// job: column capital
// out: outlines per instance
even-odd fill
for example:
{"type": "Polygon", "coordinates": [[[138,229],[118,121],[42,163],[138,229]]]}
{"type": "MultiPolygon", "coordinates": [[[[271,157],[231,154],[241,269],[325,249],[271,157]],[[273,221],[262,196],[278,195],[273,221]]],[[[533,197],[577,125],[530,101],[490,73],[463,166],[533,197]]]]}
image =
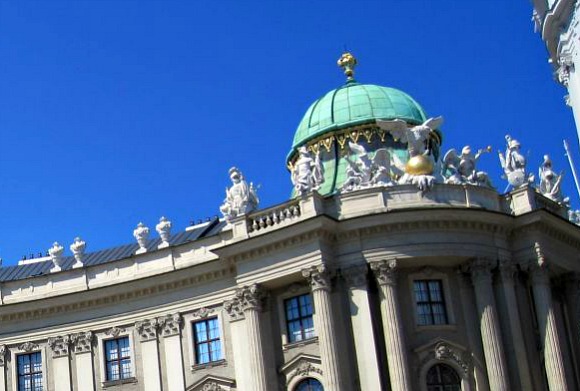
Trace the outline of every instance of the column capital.
{"type": "Polygon", "coordinates": [[[161,329],[161,333],[163,337],[168,337],[176,335],[179,335],[180,331],[180,326],[183,319],[179,313],[173,313],[175,314],[170,314],[157,318],[157,321],[161,329]]]}
{"type": "Polygon", "coordinates": [[[91,352],[93,335],[91,331],[86,331],[88,332],[84,332],[76,333],[71,335],[71,342],[73,346],[73,351],[77,354],[83,353],[87,353],[91,352]]]}
{"type": "Polygon", "coordinates": [[[482,282],[489,282],[491,285],[491,270],[494,263],[488,258],[481,257],[475,259],[471,261],[469,265],[469,269],[471,276],[473,284],[476,284],[482,282]]]}
{"type": "Polygon", "coordinates": [[[237,289],[233,298],[224,302],[224,308],[230,317],[230,321],[237,321],[245,318],[244,312],[248,310],[256,310],[261,311],[266,294],[259,284],[253,284],[248,286],[244,286],[237,289]]]}
{"type": "Polygon", "coordinates": [[[69,347],[71,340],[69,335],[63,335],[65,336],[48,337],[48,345],[52,352],[52,358],[66,357],[69,353],[69,347]]]}
{"type": "Polygon", "coordinates": [[[534,284],[541,284],[550,285],[550,279],[548,271],[549,262],[547,261],[544,253],[540,244],[537,241],[534,245],[534,257],[530,261],[528,265],[529,269],[530,275],[534,284]]]}
{"type": "Polygon", "coordinates": [[[307,279],[311,286],[312,291],[321,290],[319,289],[330,291],[331,289],[331,274],[325,264],[321,264],[319,265],[310,267],[302,270],[302,275],[307,279]]]}
{"type": "Polygon", "coordinates": [[[396,274],[398,263],[396,259],[386,260],[374,261],[370,262],[371,269],[374,273],[376,278],[379,285],[396,285],[397,281],[396,274]]]}
{"type": "Polygon", "coordinates": [[[517,267],[511,260],[507,259],[500,259],[498,265],[500,279],[502,283],[507,284],[513,284],[515,276],[517,272],[517,267]]]}
{"type": "Polygon", "coordinates": [[[139,335],[141,342],[151,341],[152,340],[156,340],[158,332],[158,328],[160,324],[158,319],[144,319],[146,320],[139,321],[135,323],[135,328],[139,335]]]}
{"type": "Polygon", "coordinates": [[[7,350],[7,349],[6,345],[2,344],[1,346],[0,344],[0,367],[3,367],[5,364],[5,358],[7,350]]]}
{"type": "Polygon", "coordinates": [[[367,283],[368,268],[366,264],[362,265],[352,266],[342,270],[342,275],[345,279],[349,287],[353,288],[360,287],[366,287],[367,283]]]}

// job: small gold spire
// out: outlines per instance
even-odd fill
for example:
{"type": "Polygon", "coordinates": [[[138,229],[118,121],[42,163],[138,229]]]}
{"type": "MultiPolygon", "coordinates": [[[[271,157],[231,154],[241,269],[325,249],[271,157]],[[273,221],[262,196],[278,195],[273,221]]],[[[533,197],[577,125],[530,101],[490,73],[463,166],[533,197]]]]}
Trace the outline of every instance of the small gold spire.
{"type": "Polygon", "coordinates": [[[344,73],[347,77],[347,82],[354,81],[354,69],[357,64],[357,59],[349,52],[344,52],[340,58],[338,59],[337,64],[340,67],[344,69],[344,73]]]}

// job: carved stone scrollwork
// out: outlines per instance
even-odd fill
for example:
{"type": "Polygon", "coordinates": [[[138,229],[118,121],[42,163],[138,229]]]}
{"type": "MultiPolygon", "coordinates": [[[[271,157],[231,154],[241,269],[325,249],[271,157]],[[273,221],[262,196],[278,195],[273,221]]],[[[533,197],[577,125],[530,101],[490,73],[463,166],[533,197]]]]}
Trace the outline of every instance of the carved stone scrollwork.
{"type": "Polygon", "coordinates": [[[487,282],[491,283],[492,274],[491,276],[492,261],[487,258],[476,258],[470,263],[469,268],[471,275],[473,284],[476,284],[480,282],[487,282]]]}
{"type": "Polygon", "coordinates": [[[182,322],[182,316],[178,313],[174,314],[169,314],[163,317],[158,318],[157,320],[161,328],[161,333],[164,337],[168,337],[180,334],[180,326],[182,322]]]}
{"type": "Polygon", "coordinates": [[[52,337],[48,338],[48,345],[52,352],[52,357],[55,358],[68,356],[69,352],[70,336],[67,335],[63,336],[52,337]]]}
{"type": "Polygon", "coordinates": [[[0,345],[0,367],[4,366],[5,364],[5,358],[7,350],[7,349],[6,345],[0,345]]]}
{"type": "Polygon", "coordinates": [[[249,310],[261,310],[263,306],[263,302],[266,296],[264,292],[258,284],[251,284],[253,285],[241,287],[237,289],[234,298],[224,302],[224,308],[230,317],[230,321],[235,321],[244,319],[244,311],[249,310]]]}
{"type": "Polygon", "coordinates": [[[159,323],[157,319],[145,320],[136,322],[135,327],[140,337],[140,341],[144,342],[146,341],[155,340],[157,337],[157,330],[159,323]]]}
{"type": "Polygon", "coordinates": [[[116,326],[109,329],[105,332],[106,334],[114,337],[118,337],[121,333],[125,331],[124,329],[116,326]]]}
{"type": "Polygon", "coordinates": [[[224,302],[224,308],[228,314],[231,322],[236,321],[244,319],[244,315],[242,306],[240,301],[236,298],[232,299],[224,302]]]}
{"type": "Polygon", "coordinates": [[[194,311],[192,315],[196,318],[202,318],[202,319],[207,317],[215,312],[215,310],[214,308],[210,308],[204,307],[194,311]]]}
{"type": "Polygon", "coordinates": [[[77,333],[71,335],[71,341],[73,345],[73,350],[76,354],[85,353],[91,352],[93,335],[91,331],[77,333]]]}
{"type": "Polygon", "coordinates": [[[39,347],[37,344],[30,342],[26,342],[18,346],[18,349],[25,352],[30,352],[39,349],[39,347]]]}
{"type": "Polygon", "coordinates": [[[421,361],[419,365],[420,367],[424,367],[429,362],[434,359],[437,360],[450,362],[455,364],[462,369],[465,376],[469,376],[473,364],[471,359],[466,352],[462,352],[445,342],[438,342],[435,346],[421,361]]]}
{"type": "Polygon", "coordinates": [[[371,270],[374,272],[376,278],[379,285],[396,285],[397,283],[396,273],[397,267],[397,259],[392,259],[390,260],[386,260],[374,261],[370,263],[371,270]]]}
{"type": "Polygon", "coordinates": [[[201,389],[201,391],[225,391],[225,389],[215,382],[209,382],[205,384],[204,385],[201,389]]]}
{"type": "Polygon", "coordinates": [[[345,279],[347,283],[350,287],[362,287],[366,286],[367,282],[367,278],[368,270],[366,263],[365,265],[359,265],[355,266],[342,270],[342,274],[345,279]]]}
{"type": "Polygon", "coordinates": [[[325,264],[321,264],[319,265],[310,267],[302,270],[302,275],[307,279],[311,286],[312,291],[321,289],[326,290],[331,290],[331,274],[325,264]]]}
{"type": "Polygon", "coordinates": [[[312,373],[316,373],[322,376],[323,371],[314,365],[310,362],[305,360],[301,360],[297,367],[291,372],[287,378],[286,385],[290,384],[291,381],[296,377],[308,377],[312,373]]]}

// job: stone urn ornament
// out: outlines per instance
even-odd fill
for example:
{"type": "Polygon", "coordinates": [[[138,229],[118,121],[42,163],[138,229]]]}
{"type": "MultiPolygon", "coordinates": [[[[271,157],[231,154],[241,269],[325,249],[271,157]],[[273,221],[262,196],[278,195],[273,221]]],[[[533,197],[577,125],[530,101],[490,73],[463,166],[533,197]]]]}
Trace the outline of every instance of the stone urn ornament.
{"type": "Polygon", "coordinates": [[[149,232],[150,234],[149,227],[145,226],[141,221],[137,226],[133,232],[133,235],[137,241],[139,248],[136,252],[135,254],[141,254],[147,252],[147,248],[146,247],[148,242],[149,232]]]}
{"type": "Polygon", "coordinates": [[[62,264],[64,259],[63,259],[62,255],[64,251],[64,247],[59,244],[58,242],[54,242],[52,247],[48,250],[49,255],[54,266],[50,269],[50,272],[58,272],[62,270],[62,264]]]}
{"type": "Polygon", "coordinates": [[[83,264],[82,260],[83,260],[86,247],[86,243],[80,237],[76,237],[70,247],[71,252],[72,252],[76,262],[74,263],[72,267],[74,268],[78,268],[83,266],[83,264]]]}
{"type": "Polygon", "coordinates": [[[165,248],[169,246],[169,239],[171,234],[170,232],[172,227],[172,223],[164,216],[160,218],[159,222],[156,226],[156,230],[158,233],[162,241],[158,246],[158,249],[165,248]]]}

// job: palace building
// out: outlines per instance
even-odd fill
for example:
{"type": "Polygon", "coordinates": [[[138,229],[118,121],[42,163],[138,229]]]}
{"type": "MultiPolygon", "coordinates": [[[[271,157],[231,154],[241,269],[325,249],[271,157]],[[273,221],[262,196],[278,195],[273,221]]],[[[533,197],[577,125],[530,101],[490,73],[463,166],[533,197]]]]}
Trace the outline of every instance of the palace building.
{"type": "Polygon", "coordinates": [[[477,169],[478,158],[490,150],[451,149],[442,129],[443,117],[430,117],[412,97],[396,89],[355,81],[356,59],[347,52],[338,60],[348,80],[313,103],[300,121],[287,156],[292,195],[285,203],[261,208],[256,190],[237,167],[230,170],[231,186],[220,209],[225,217],[198,224],[178,233],[164,217],[154,228],[141,223],[134,231],[135,243],[86,253],[84,240],[76,238],[70,246],[71,256],[64,255],[64,246],[55,242],[47,256],[0,268],[0,391],[186,391],[513,391],[579,391],[580,383],[580,228],[568,220],[568,205],[559,190],[560,177],[553,172],[549,160],[543,163],[539,186],[533,185],[518,141],[506,135],[507,147],[500,161],[512,190],[504,195],[492,187],[487,174],[477,169]]]}

